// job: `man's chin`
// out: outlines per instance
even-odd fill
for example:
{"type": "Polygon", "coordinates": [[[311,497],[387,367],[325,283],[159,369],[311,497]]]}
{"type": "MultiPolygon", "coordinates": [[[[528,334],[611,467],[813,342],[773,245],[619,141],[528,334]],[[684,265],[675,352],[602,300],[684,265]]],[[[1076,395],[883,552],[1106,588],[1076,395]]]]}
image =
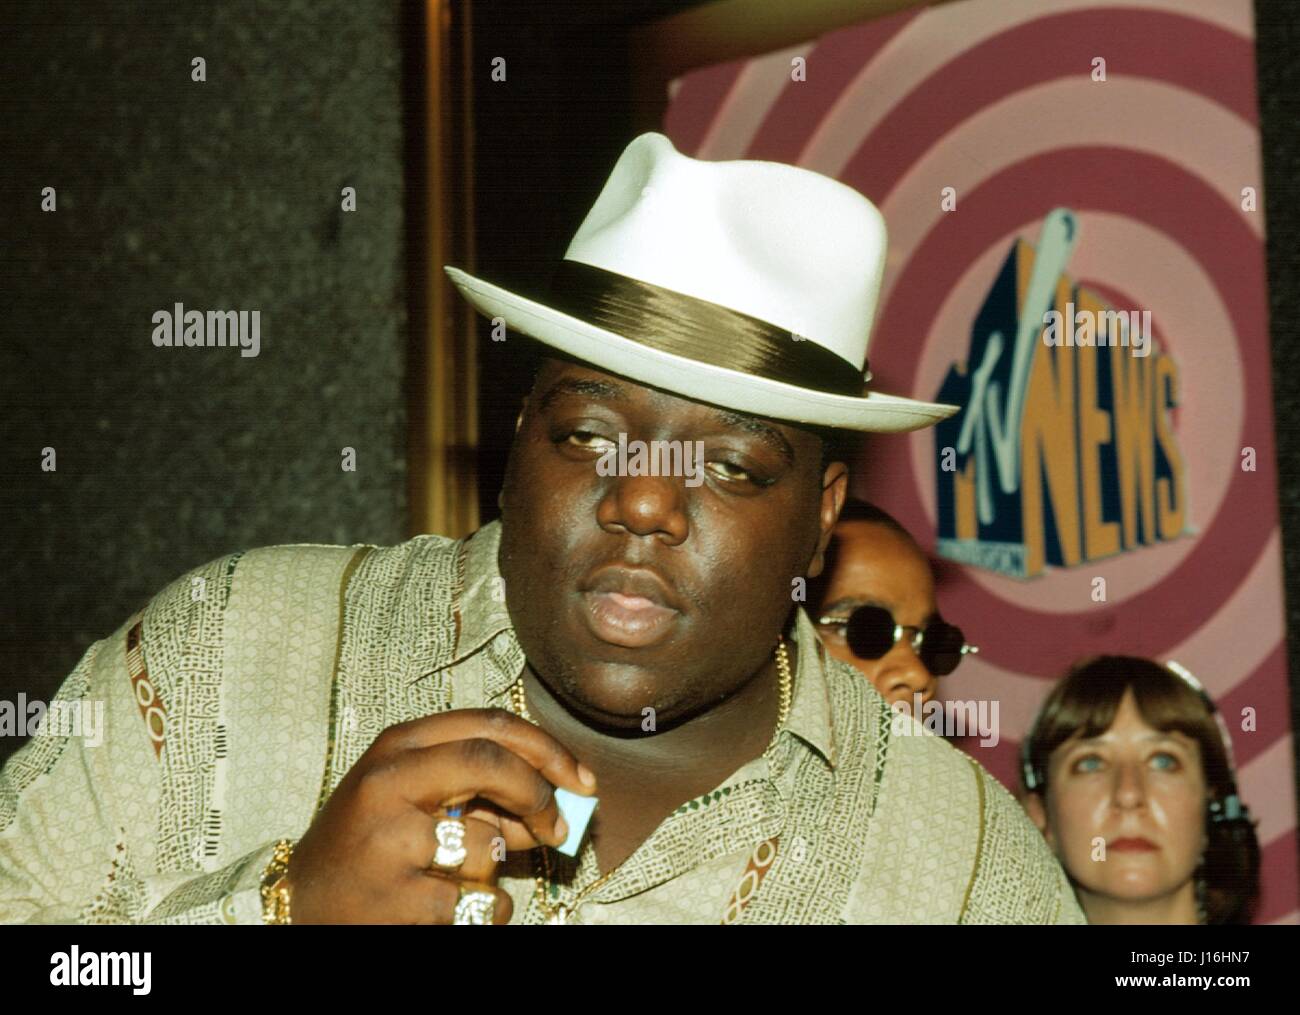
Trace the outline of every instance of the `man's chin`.
{"type": "Polygon", "coordinates": [[[601,667],[596,669],[585,667],[574,673],[570,673],[563,687],[551,689],[567,708],[589,725],[616,731],[654,732],[661,720],[671,718],[674,703],[664,700],[664,688],[651,679],[645,670],[601,667]]]}

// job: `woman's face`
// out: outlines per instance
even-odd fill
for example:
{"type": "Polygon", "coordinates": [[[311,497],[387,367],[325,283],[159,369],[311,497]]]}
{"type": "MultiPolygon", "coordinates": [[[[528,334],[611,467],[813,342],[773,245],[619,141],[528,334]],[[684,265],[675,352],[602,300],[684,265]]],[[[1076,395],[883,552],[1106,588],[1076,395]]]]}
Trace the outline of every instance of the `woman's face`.
{"type": "Polygon", "coordinates": [[[1081,892],[1127,902],[1152,901],[1189,886],[1206,845],[1205,830],[1207,791],[1198,743],[1181,733],[1156,731],[1143,720],[1131,690],[1126,691],[1110,729],[1094,739],[1070,738],[1053,751],[1048,763],[1044,835],[1081,892]]]}

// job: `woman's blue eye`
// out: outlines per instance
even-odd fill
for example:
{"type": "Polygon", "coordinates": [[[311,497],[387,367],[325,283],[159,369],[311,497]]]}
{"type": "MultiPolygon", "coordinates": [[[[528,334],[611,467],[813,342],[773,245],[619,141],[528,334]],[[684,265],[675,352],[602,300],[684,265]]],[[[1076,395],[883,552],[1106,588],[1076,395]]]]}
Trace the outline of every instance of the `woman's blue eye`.
{"type": "Polygon", "coordinates": [[[1089,755],[1077,760],[1074,767],[1077,772],[1094,772],[1099,770],[1102,764],[1102,760],[1097,755],[1089,755]]]}
{"type": "Polygon", "coordinates": [[[1151,760],[1154,768],[1167,771],[1176,770],[1180,765],[1178,759],[1172,754],[1165,752],[1160,752],[1153,756],[1151,760]]]}

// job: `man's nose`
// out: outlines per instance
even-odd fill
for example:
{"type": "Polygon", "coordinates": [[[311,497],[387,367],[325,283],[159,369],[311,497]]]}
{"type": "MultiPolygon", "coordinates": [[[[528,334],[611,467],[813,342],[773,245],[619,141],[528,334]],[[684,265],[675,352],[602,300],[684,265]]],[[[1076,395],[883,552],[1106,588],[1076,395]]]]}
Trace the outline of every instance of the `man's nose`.
{"type": "Polygon", "coordinates": [[[685,540],[689,532],[686,504],[686,490],[683,478],[671,476],[615,476],[608,479],[609,486],[597,506],[597,521],[604,530],[614,532],[624,531],[639,535],[662,535],[668,543],[675,545],[685,540]]]}
{"type": "Polygon", "coordinates": [[[923,703],[932,699],[937,691],[937,681],[927,670],[905,639],[901,639],[882,660],[876,677],[878,689],[889,702],[904,701],[911,705],[914,694],[921,694],[923,703]]]}

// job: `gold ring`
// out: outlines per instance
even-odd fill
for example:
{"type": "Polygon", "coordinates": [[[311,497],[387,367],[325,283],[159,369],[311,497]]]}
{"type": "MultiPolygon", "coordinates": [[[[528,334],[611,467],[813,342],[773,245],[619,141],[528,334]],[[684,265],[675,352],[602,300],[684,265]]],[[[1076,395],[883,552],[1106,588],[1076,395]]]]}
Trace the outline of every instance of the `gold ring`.
{"type": "Polygon", "coordinates": [[[486,886],[462,882],[459,886],[459,894],[452,921],[453,925],[491,925],[494,921],[496,902],[496,893],[486,886]]]}
{"type": "Polygon", "coordinates": [[[457,871],[465,861],[467,853],[464,843],[467,832],[466,825],[460,816],[462,811],[459,807],[449,808],[445,817],[439,819],[435,827],[435,834],[438,844],[431,866],[438,870],[449,872],[457,871]]]}

